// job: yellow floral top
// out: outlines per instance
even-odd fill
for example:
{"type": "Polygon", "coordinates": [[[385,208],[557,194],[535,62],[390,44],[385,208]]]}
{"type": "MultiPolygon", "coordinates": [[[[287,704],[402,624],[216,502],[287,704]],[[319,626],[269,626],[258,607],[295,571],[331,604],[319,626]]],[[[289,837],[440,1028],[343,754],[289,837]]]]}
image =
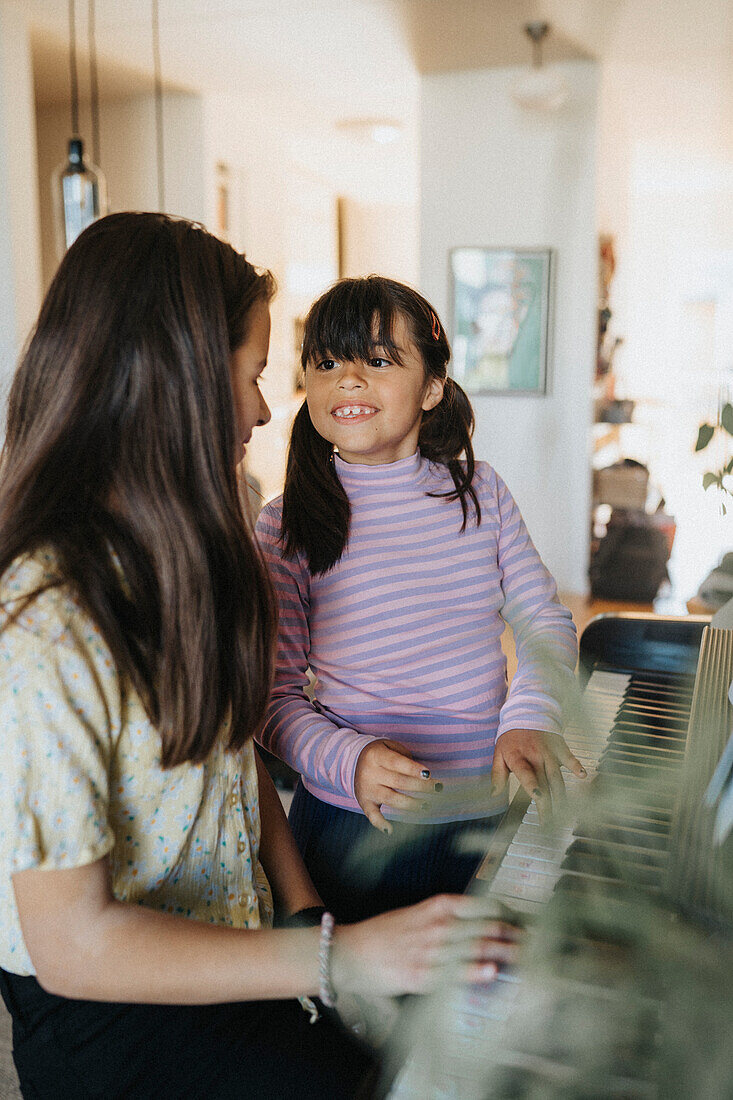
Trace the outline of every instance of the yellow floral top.
{"type": "Polygon", "coordinates": [[[117,899],[213,923],[253,928],[272,924],[272,894],[259,860],[260,820],[254,748],[251,742],[239,753],[225,753],[219,745],[203,765],[185,764],[166,771],[160,768],[160,740],[134,690],[123,687],[104,639],[66,586],[57,584],[39,595],[12,625],[5,625],[18,597],[37,590],[54,577],[54,556],[49,552],[17,561],[0,581],[0,966],[19,975],[35,972],[21,935],[11,876],[30,867],[57,869],[79,867],[109,854],[114,895],[117,899]]]}

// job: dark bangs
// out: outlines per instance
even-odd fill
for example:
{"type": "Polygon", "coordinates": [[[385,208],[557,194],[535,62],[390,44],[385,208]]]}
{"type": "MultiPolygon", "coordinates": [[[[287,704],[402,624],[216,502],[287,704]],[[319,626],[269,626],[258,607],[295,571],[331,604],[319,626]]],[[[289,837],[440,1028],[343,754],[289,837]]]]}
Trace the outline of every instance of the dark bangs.
{"type": "Polygon", "coordinates": [[[308,363],[328,355],[344,361],[368,360],[373,356],[375,347],[384,348],[395,361],[401,364],[400,350],[394,342],[393,335],[395,316],[405,309],[400,307],[399,285],[379,276],[341,280],[314,303],[306,319],[300,363],[305,371],[308,363]]]}

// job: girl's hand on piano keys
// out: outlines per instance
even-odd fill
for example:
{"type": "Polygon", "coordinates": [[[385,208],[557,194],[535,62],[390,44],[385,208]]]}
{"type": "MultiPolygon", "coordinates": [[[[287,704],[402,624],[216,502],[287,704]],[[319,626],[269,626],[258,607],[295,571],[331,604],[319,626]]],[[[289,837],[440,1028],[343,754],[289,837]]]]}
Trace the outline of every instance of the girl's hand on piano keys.
{"type": "Polygon", "coordinates": [[[332,976],[336,992],[381,996],[426,992],[447,975],[474,983],[485,983],[493,980],[500,969],[517,961],[521,931],[508,923],[495,919],[496,903],[487,899],[462,895],[438,895],[410,907],[392,911],[353,925],[337,926],[333,942],[332,976]]]}
{"type": "Polygon", "coordinates": [[[510,773],[514,774],[521,785],[536,803],[541,823],[545,821],[555,807],[561,805],[566,793],[560,767],[564,766],[582,779],[588,775],[579,760],[574,756],[561,736],[554,733],[523,729],[508,730],[499,737],[496,743],[491,776],[491,796],[499,795],[507,785],[510,773]]]}

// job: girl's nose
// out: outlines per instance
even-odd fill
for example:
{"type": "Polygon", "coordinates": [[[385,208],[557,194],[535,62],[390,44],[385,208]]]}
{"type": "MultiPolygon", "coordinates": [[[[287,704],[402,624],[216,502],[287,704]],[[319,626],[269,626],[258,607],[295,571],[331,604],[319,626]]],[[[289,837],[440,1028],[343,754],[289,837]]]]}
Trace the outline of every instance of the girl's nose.
{"type": "Polygon", "coordinates": [[[355,388],[359,388],[364,385],[364,380],[360,364],[347,362],[344,366],[344,370],[339,380],[339,388],[350,389],[355,388]]]}
{"type": "Polygon", "coordinates": [[[271,419],[271,412],[263,396],[260,395],[260,415],[258,421],[258,426],[265,426],[271,419]]]}

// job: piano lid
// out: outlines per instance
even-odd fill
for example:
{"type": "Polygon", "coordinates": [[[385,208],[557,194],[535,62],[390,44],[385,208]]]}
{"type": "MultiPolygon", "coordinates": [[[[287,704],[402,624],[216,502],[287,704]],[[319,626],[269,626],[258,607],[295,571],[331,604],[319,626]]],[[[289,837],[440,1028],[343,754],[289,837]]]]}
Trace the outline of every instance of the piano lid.
{"type": "Polygon", "coordinates": [[[583,687],[594,668],[611,668],[617,671],[648,671],[695,674],[703,631],[710,621],[710,617],[701,615],[673,616],[625,612],[603,614],[592,619],[583,632],[580,642],[580,679],[583,687]]]}

